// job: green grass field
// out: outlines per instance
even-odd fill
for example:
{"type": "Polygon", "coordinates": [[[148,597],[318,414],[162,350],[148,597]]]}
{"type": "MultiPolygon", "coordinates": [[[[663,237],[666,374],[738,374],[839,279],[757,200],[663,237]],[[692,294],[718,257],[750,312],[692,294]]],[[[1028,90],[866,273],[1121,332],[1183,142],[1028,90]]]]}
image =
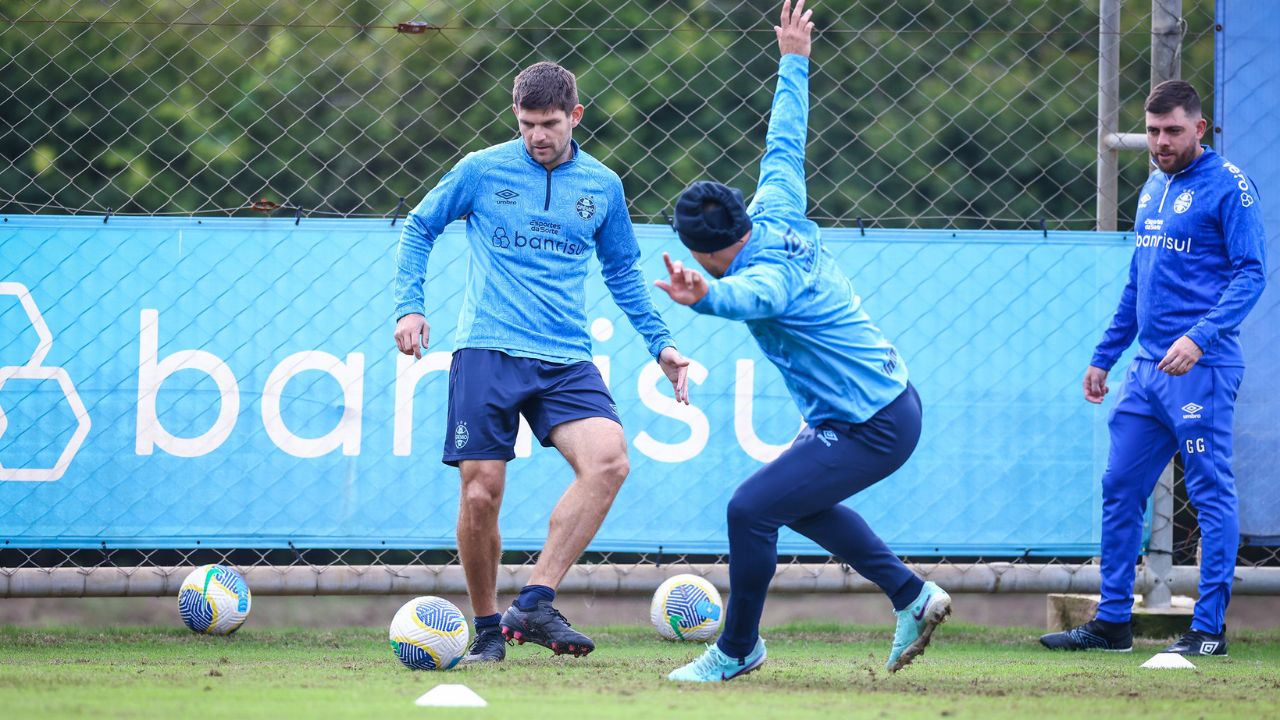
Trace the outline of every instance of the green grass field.
{"type": "Polygon", "coordinates": [[[7,718],[174,718],[193,715],[247,719],[453,717],[478,718],[736,718],[983,718],[1280,718],[1280,632],[1232,633],[1230,658],[1201,659],[1195,671],[1145,670],[1138,668],[1161,644],[1142,641],[1132,654],[1056,654],[1038,649],[1033,629],[993,629],[957,624],[943,625],[928,652],[912,666],[891,677],[882,671],[891,628],[805,623],[768,630],[769,660],[760,672],[714,687],[675,685],[664,680],[666,672],[695,655],[702,646],[661,642],[649,628],[613,627],[593,630],[600,650],[586,659],[554,658],[540,647],[514,647],[503,665],[438,673],[414,673],[399,666],[380,629],[302,630],[246,630],[231,638],[201,637],[182,629],[124,628],[105,630],[0,628],[0,715],[7,718]],[[442,682],[467,684],[490,703],[482,709],[417,708],[412,702],[425,691],[442,682]]]}

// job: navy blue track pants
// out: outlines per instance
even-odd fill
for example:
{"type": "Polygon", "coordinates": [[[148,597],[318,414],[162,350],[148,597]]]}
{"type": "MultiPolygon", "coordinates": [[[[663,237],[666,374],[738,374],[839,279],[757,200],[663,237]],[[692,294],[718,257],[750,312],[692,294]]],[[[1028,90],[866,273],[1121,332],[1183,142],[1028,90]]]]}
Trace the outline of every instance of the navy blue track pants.
{"type": "Polygon", "coordinates": [[[778,529],[785,525],[809,538],[881,588],[890,597],[896,611],[906,607],[918,596],[923,584],[880,539],[854,510],[839,503],[895,472],[909,457],[917,444],[921,429],[921,403],[910,383],[901,395],[866,421],[858,424],[828,422],[804,430],[784,453],[744,481],[728,504],[728,530],[730,550],[730,594],[718,647],[730,657],[745,657],[754,647],[768,587],[776,570],[778,529]]]}

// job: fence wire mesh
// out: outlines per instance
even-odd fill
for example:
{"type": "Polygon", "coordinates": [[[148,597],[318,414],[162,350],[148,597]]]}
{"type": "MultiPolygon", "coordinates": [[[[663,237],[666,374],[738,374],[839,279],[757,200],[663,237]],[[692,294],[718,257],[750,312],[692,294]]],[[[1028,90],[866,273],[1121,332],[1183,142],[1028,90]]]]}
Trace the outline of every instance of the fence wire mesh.
{"type": "MultiPolygon", "coordinates": [[[[592,153],[621,172],[635,218],[657,223],[680,187],[705,176],[752,188],[774,73],[773,1],[695,0],[656,4],[642,1],[391,3],[313,1],[65,0],[9,5],[0,24],[0,211],[162,214],[241,213],[262,197],[308,215],[379,216],[393,213],[401,197],[414,199],[468,151],[514,137],[509,90],[515,72],[536,60],[554,59],[577,71],[588,114],[577,136],[592,153]]],[[[815,50],[810,147],[810,214],[820,222],[848,226],[860,218],[881,226],[986,228],[1049,227],[1087,229],[1094,224],[1098,5],[1070,0],[904,0],[893,3],[854,3],[822,14],[815,50]]],[[[1149,78],[1150,2],[1127,2],[1122,17],[1121,127],[1138,132],[1149,78]]],[[[1183,73],[1208,95],[1212,87],[1213,2],[1187,5],[1183,73]]],[[[1121,227],[1132,222],[1132,206],[1147,166],[1138,152],[1122,163],[1121,227]]]]}
{"type": "MultiPolygon", "coordinates": [[[[1200,565],[1200,532],[1196,510],[1189,499],[1184,480],[1183,457],[1179,454],[1173,458],[1174,470],[1173,518],[1172,559],[1174,565],[1196,566],[1200,565]]],[[[1237,567],[1280,567],[1280,546],[1270,545],[1242,544],[1237,555],[1237,567]]]]}
{"type": "MultiPolygon", "coordinates": [[[[0,596],[17,597],[136,595],[162,595],[172,593],[193,567],[215,563],[236,567],[249,575],[254,591],[269,595],[308,594],[384,594],[388,592],[465,592],[458,553],[450,550],[254,549],[113,550],[105,549],[0,549],[0,596]]],[[[953,592],[1034,592],[1043,582],[1083,592],[1096,585],[1097,565],[1089,558],[1015,559],[1011,558],[955,557],[904,557],[904,561],[923,577],[946,582],[953,592]]],[[[728,556],[716,554],[588,552],[576,564],[559,589],[563,592],[644,594],[652,591],[664,578],[680,573],[695,573],[728,589],[728,556]]],[[[830,556],[779,556],[773,589],[780,592],[844,591],[865,592],[878,590],[848,566],[830,556]]],[[[514,591],[526,583],[537,552],[503,552],[499,583],[500,592],[514,591]]]]}
{"type": "MultiPolygon", "coordinates": [[[[588,115],[576,139],[622,176],[636,221],[661,222],[672,197],[688,182],[710,176],[740,187],[753,187],[776,63],[771,22],[776,2],[390,2],[66,0],[7,6],[0,17],[0,212],[157,215],[245,215],[260,198],[306,216],[368,217],[392,215],[403,197],[411,203],[467,152],[515,136],[509,112],[511,79],[521,66],[553,58],[577,72],[588,115]]],[[[823,19],[816,42],[809,155],[810,215],[824,225],[983,229],[1039,227],[1087,229],[1094,226],[1098,3],[1030,0],[903,0],[892,4],[859,3],[823,19]]],[[[0,570],[177,566],[214,562],[271,567],[457,565],[456,553],[442,550],[46,550],[0,549],[0,570]]],[[[1122,13],[1121,129],[1139,131],[1149,74],[1150,3],[1128,2],[1122,13]]],[[[1206,111],[1212,108],[1214,3],[1184,7],[1183,74],[1203,92],[1206,111]]],[[[1120,227],[1132,227],[1134,200],[1148,169],[1144,153],[1122,154],[1120,227]]],[[[597,553],[583,558],[587,564],[725,564],[724,556],[597,553]]],[[[1195,565],[1197,540],[1192,513],[1182,498],[1175,514],[1175,565],[1195,565]]],[[[1241,565],[1280,565],[1275,549],[1245,548],[1241,565]]],[[[1040,557],[1013,563],[1089,565],[1088,559],[1040,557]]],[[[985,557],[927,559],[927,563],[969,566],[985,557]]],[[[784,565],[839,564],[829,558],[792,557],[784,565]]],[[[535,555],[513,552],[504,562],[528,565],[535,555]]]]}

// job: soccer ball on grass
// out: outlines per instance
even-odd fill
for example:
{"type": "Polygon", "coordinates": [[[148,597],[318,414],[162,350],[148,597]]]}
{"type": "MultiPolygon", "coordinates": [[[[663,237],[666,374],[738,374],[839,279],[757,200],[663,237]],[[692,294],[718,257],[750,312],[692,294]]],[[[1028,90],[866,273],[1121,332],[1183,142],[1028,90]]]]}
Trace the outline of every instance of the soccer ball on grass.
{"type": "Polygon", "coordinates": [[[216,635],[229,635],[239,629],[249,615],[251,607],[251,593],[245,580],[237,571],[227,566],[210,564],[195,568],[184,580],[178,593],[178,606],[180,617],[186,626],[196,633],[216,635]]]}
{"type": "Polygon", "coordinates": [[[665,639],[706,642],[712,640],[718,635],[723,614],[723,604],[717,589],[704,578],[689,574],[681,574],[669,578],[659,586],[651,601],[651,620],[658,633],[665,639]]]}
{"type": "Polygon", "coordinates": [[[389,638],[392,650],[406,667],[417,670],[431,670],[452,669],[460,660],[468,646],[469,632],[466,620],[458,608],[448,601],[434,596],[422,596],[405,603],[395,615],[390,625],[389,638]]]}

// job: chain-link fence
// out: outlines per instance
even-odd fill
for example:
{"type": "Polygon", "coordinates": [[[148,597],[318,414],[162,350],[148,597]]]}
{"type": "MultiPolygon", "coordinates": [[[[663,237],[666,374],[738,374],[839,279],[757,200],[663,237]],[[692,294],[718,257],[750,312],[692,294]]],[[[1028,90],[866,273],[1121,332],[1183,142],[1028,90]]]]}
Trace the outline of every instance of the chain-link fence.
{"type": "MultiPolygon", "coordinates": [[[[393,353],[385,299],[396,232],[385,220],[109,219],[29,216],[0,225],[0,241],[18,262],[10,277],[37,281],[30,289],[10,280],[0,287],[0,324],[31,326],[0,341],[0,408],[6,425],[0,449],[0,479],[47,482],[0,482],[0,533],[8,594],[163,594],[183,561],[211,557],[255,565],[253,582],[264,592],[364,592],[455,588],[461,577],[451,551],[414,549],[451,547],[457,488],[455,472],[438,464],[443,430],[448,353],[436,350],[420,361],[393,353]]],[[[960,591],[1085,591],[1097,586],[1097,567],[1079,557],[1097,552],[1098,464],[1106,457],[1102,413],[1079,399],[1079,366],[1123,280],[1128,244],[1119,234],[833,229],[824,234],[833,259],[869,289],[864,301],[893,336],[925,398],[929,421],[913,460],[889,481],[857,495],[855,506],[887,541],[960,591]]],[[[573,572],[577,589],[636,589],[674,562],[710,575],[723,574],[724,509],[737,483],[784,446],[800,421],[776,371],[763,362],[744,327],[665,308],[682,347],[694,358],[694,406],[681,410],[660,392],[661,375],[597,277],[590,277],[586,298],[597,360],[632,441],[632,472],[594,546],[598,554],[573,572]]],[[[503,527],[507,548],[536,550],[568,472],[554,451],[536,451],[527,437],[517,444],[503,527]]],[[[463,238],[454,225],[435,249],[431,282],[435,342],[447,348],[456,329],[447,313],[462,285],[463,238]]],[[[865,590],[865,583],[833,561],[785,561],[791,588],[865,590]]],[[[669,228],[641,227],[642,264],[652,274],[672,240],[669,228]]],[[[784,555],[817,550],[789,530],[781,537],[784,555]]],[[[1262,588],[1250,576],[1239,591],[1262,588]]],[[[1169,585],[1191,588],[1174,573],[1169,585]]],[[[530,571],[513,564],[509,578],[530,571]]]]}
{"type": "MultiPolygon", "coordinates": [[[[753,187],[775,70],[774,2],[522,2],[396,3],[70,0],[4,8],[0,30],[0,212],[8,214],[243,215],[274,208],[306,218],[393,216],[411,204],[466,152],[514,137],[509,85],[518,69],[540,59],[556,59],[577,72],[587,114],[576,139],[622,176],[635,220],[659,223],[677,191],[692,180],[710,176],[743,188],[753,187]]],[[[1097,137],[1098,14],[1096,3],[1030,0],[910,0],[819,11],[809,146],[810,214],[824,226],[1089,229],[1095,224],[1097,137]]],[[[412,576],[413,588],[459,589],[455,554],[444,550],[125,550],[0,549],[0,577],[68,577],[73,595],[76,577],[119,592],[121,578],[138,577],[137,594],[169,593],[175,567],[218,559],[278,576],[280,591],[366,592],[412,576]],[[331,588],[319,582],[326,575],[345,578],[331,588]]],[[[920,559],[917,568],[974,590],[1096,589],[1096,567],[1086,558],[1041,556],[1019,559],[948,555],[920,559]]],[[[1150,4],[1127,1],[1121,17],[1121,129],[1139,131],[1149,74],[1150,4]]],[[[725,567],[721,555],[591,554],[572,576],[584,589],[676,564],[714,575],[725,567]]],[[[1183,71],[1213,108],[1213,3],[1184,7],[1183,71]]],[[[791,587],[859,588],[850,570],[827,558],[792,556],[779,569],[796,579],[791,587]]],[[[1144,153],[1122,155],[1120,227],[1131,227],[1135,196],[1148,170],[1144,153]]],[[[1194,565],[1195,534],[1185,504],[1175,513],[1175,565],[1194,565]]],[[[1245,548],[1241,565],[1276,565],[1273,550],[1245,548]]],[[[217,333],[197,311],[185,329],[217,333]]],[[[288,267],[289,256],[263,258],[273,273],[288,267]]],[[[513,579],[531,555],[506,557],[513,579]]],[[[332,407],[316,407],[303,423],[324,421],[332,407]]],[[[1054,312],[1039,308],[1021,322],[1045,321],[1054,312]]],[[[1008,332],[1008,315],[983,328],[1008,332]]],[[[99,257],[103,264],[137,261],[99,257]]],[[[1050,261],[1041,272],[1063,270],[1050,261]]]]}
{"type": "MultiPolygon", "coordinates": [[[[1172,561],[1174,565],[1197,566],[1200,562],[1200,532],[1195,509],[1188,497],[1183,477],[1184,472],[1182,456],[1179,454],[1174,456],[1173,465],[1174,486],[1173,491],[1173,508],[1172,561]]],[[[1237,567],[1280,567],[1280,546],[1265,546],[1245,545],[1240,548],[1237,558],[1237,567]]]]}
{"type": "MultiPolygon", "coordinates": [[[[394,2],[183,0],[64,0],[6,6],[0,32],[0,211],[153,214],[241,213],[261,198],[308,215],[379,216],[393,214],[402,197],[411,203],[466,152],[514,137],[509,88],[517,70],[537,60],[554,58],[577,72],[588,115],[576,135],[584,147],[622,174],[634,218],[657,223],[679,188],[708,176],[746,189],[753,186],[776,64],[773,0],[650,2],[394,2]]],[[[811,215],[822,224],[978,228],[1038,227],[1088,229],[1094,224],[1099,18],[1097,4],[1066,0],[906,0],[819,8],[809,158],[811,215]]],[[[1150,2],[1124,2],[1122,17],[1121,129],[1140,131],[1149,71],[1150,2]]],[[[1213,2],[1196,2],[1186,7],[1183,74],[1200,88],[1212,109],[1213,2]]],[[[1122,165],[1120,227],[1131,226],[1135,194],[1147,172],[1144,154],[1130,153],[1122,165]]]]}
{"type": "MultiPolygon", "coordinates": [[[[256,594],[270,595],[465,594],[466,582],[456,552],[436,550],[203,549],[191,550],[0,550],[0,597],[173,596],[192,566],[220,562],[240,569],[256,594]]],[[[933,580],[954,593],[1098,593],[1100,574],[1096,561],[1086,558],[904,557],[904,561],[923,578],[933,580]]],[[[721,590],[728,591],[728,556],[649,553],[586,553],[558,587],[561,592],[599,594],[649,594],[668,576],[690,572],[712,580],[721,590]]],[[[780,556],[770,592],[788,593],[831,592],[881,592],[846,564],[826,556],[780,556]]],[[[498,579],[499,593],[515,593],[528,582],[537,554],[505,552],[498,579]]],[[[1280,588],[1275,571],[1244,566],[1237,571],[1234,589],[1236,595],[1274,595],[1280,588]]],[[[1199,578],[1196,566],[1176,566],[1163,583],[1172,593],[1194,595],[1199,578]]],[[[1159,580],[1146,566],[1138,566],[1134,591],[1141,595],[1150,592],[1159,580]]]]}

